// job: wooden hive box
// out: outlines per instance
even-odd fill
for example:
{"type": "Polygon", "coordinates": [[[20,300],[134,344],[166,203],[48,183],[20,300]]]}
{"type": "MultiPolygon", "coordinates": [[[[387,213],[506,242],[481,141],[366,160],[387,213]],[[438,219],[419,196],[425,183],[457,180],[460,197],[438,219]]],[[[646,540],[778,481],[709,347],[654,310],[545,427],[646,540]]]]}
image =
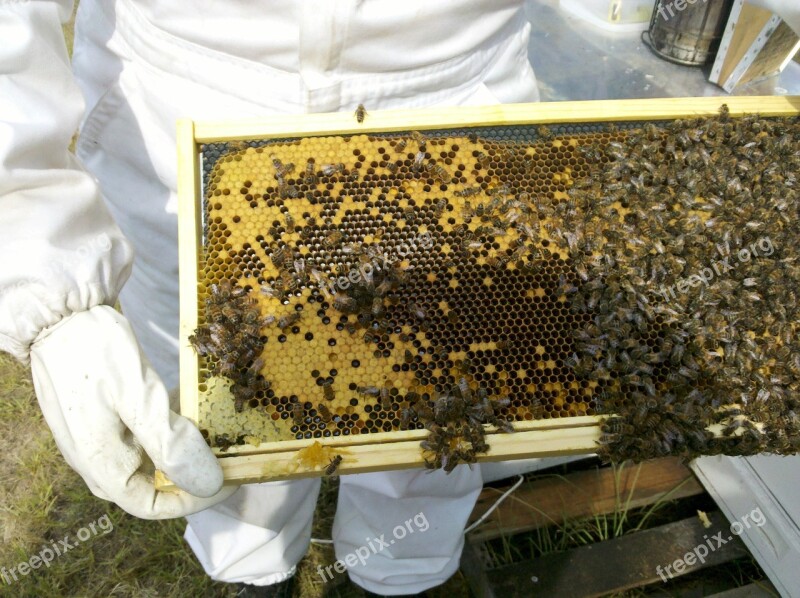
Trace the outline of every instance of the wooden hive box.
{"type": "Polygon", "coordinates": [[[227,483],[236,484],[322,475],[333,456],[341,455],[340,474],[418,467],[425,463],[420,443],[429,434],[418,421],[400,423],[412,392],[430,399],[465,380],[473,393],[485,388],[492,397],[503,397],[502,414],[514,423],[514,434],[501,434],[489,427],[488,450],[478,459],[494,461],[595,452],[601,432],[596,397],[602,390],[595,381],[577,380],[565,364],[572,353],[570,333],[580,318],[570,314],[558,285],[571,270],[568,257],[547,251],[547,265],[534,269],[517,260],[515,236],[498,231],[500,223],[487,217],[495,191],[505,185],[528,201],[565,202],[574,179],[590,176],[577,149],[584,144],[605,142],[642,123],[718,114],[724,102],[733,117],[755,113],[765,117],[798,115],[800,104],[795,97],[733,97],[548,103],[367,113],[363,124],[347,113],[286,116],[247,122],[178,122],[180,279],[180,372],[181,412],[201,428],[218,454],[227,483]],[[209,359],[199,356],[189,339],[203,322],[205,301],[223,279],[246,289],[263,316],[272,315],[278,321],[262,327],[264,365],[259,370],[270,386],[240,405],[234,405],[229,381],[209,374],[209,359]],[[397,268],[405,280],[368,326],[359,325],[356,315],[335,309],[337,293],[367,274],[353,259],[356,247],[379,247],[383,266],[397,268]],[[388,397],[362,393],[366,387],[387,388],[388,397]],[[281,270],[293,271],[294,282],[282,278],[281,270]]]}

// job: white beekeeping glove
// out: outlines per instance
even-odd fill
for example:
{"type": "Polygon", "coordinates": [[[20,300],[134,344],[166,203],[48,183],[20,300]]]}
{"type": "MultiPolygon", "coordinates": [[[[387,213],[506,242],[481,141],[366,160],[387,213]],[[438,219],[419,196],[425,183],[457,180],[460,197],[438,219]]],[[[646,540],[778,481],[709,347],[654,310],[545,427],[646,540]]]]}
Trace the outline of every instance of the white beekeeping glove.
{"type": "Polygon", "coordinates": [[[236,488],[227,488],[218,493],[222,484],[222,470],[197,428],[188,420],[171,411],[167,392],[159,377],[141,353],[130,325],[123,316],[108,306],[98,306],[68,317],[42,332],[31,348],[31,365],[35,389],[44,416],[65,459],[78,472],[95,495],[114,502],[129,513],[142,518],[178,517],[207,508],[233,492],[236,488]],[[150,472],[141,470],[147,466],[143,453],[176,484],[191,494],[156,492],[150,472]]]}

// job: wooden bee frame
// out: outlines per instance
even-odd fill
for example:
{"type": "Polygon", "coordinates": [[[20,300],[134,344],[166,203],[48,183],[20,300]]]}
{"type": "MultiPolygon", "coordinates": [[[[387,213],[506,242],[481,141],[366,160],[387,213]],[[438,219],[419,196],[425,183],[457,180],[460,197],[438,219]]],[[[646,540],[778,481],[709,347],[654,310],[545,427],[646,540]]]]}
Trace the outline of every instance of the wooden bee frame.
{"type": "MultiPolygon", "coordinates": [[[[632,121],[654,121],[717,115],[723,103],[727,105],[733,117],[756,113],[765,116],[792,116],[800,113],[800,97],[728,97],[724,98],[691,98],[547,103],[415,110],[370,111],[364,123],[359,124],[351,112],[277,117],[252,121],[208,122],[178,121],[178,168],[180,279],[180,382],[182,415],[198,422],[199,357],[187,339],[199,325],[197,293],[202,234],[201,144],[244,140],[416,131],[492,126],[597,123],[632,121]]],[[[233,446],[225,452],[216,449],[228,485],[317,476],[322,475],[328,461],[308,466],[298,461],[298,451],[319,442],[327,458],[340,453],[344,458],[338,471],[343,474],[419,467],[424,464],[419,442],[429,434],[424,429],[302,440],[290,440],[252,445],[233,446]]],[[[497,461],[563,455],[587,454],[595,451],[600,435],[601,416],[576,417],[516,422],[514,434],[491,434],[487,439],[492,448],[479,456],[479,461],[497,461]]],[[[163,490],[172,487],[169,481],[158,473],[157,486],[163,490]]]]}

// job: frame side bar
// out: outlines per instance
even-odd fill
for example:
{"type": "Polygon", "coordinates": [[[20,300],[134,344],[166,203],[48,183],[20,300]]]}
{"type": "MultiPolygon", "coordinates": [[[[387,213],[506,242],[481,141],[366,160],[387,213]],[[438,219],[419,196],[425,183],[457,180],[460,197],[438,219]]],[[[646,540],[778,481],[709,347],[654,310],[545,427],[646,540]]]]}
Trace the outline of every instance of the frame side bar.
{"type": "Polygon", "coordinates": [[[179,218],[179,283],[181,291],[179,299],[180,318],[179,339],[179,351],[181,414],[196,423],[198,422],[198,381],[199,371],[197,355],[187,340],[197,326],[198,316],[198,307],[196,290],[198,286],[199,246],[202,238],[199,214],[200,180],[199,159],[195,137],[194,121],[180,118],[177,123],[177,140],[178,160],[177,183],[179,218]]]}

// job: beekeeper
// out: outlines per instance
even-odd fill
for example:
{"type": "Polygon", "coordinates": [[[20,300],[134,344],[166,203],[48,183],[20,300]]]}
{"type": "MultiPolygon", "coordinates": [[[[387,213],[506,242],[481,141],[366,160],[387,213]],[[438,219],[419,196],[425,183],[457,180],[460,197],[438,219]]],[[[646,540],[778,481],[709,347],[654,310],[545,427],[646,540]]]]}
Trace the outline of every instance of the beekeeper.
{"type": "MultiPolygon", "coordinates": [[[[221,470],[195,426],[170,410],[170,392],[178,383],[178,277],[175,119],[232,119],[283,113],[351,111],[361,102],[370,109],[537,101],[535,77],[527,58],[529,29],[519,0],[340,0],[200,1],[188,4],[174,0],[82,0],[77,16],[72,76],[61,29],[71,12],[71,1],[0,0],[0,348],[31,364],[38,401],[62,454],[95,494],[142,518],[189,517],[186,538],[209,575],[217,580],[271,587],[261,595],[279,595],[307,550],[319,479],[222,488],[221,470]],[[190,494],[167,494],[156,492],[149,474],[153,463],[190,494]],[[81,122],[76,160],[66,149],[81,122]],[[125,316],[113,310],[118,297],[125,316]]],[[[466,521],[482,485],[481,469],[460,466],[450,475],[412,471],[342,476],[333,535],[338,559],[380,538],[393,539],[393,530],[410,520],[430,523],[348,568],[353,581],[378,594],[414,594],[443,582],[457,570],[466,521]]]]}

